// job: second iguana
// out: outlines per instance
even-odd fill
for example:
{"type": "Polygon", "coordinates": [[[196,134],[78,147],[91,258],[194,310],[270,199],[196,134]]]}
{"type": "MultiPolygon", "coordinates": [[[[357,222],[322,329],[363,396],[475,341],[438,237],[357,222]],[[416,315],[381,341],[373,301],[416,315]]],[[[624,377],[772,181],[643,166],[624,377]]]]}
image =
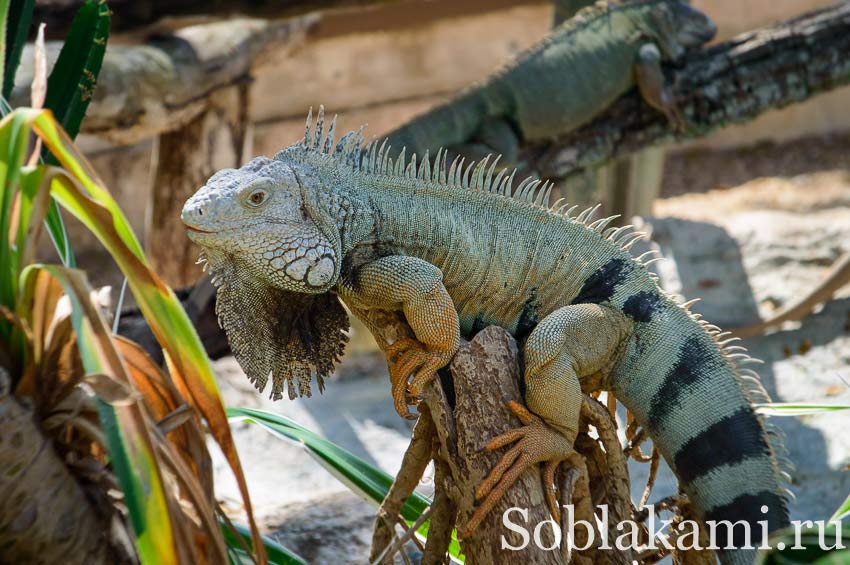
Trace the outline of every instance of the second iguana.
{"type": "Polygon", "coordinates": [[[635,0],[619,4],[601,2],[581,10],[572,18],[562,23],[547,36],[498,72],[446,102],[431,109],[390,133],[388,138],[391,145],[421,154],[427,150],[432,154],[442,147],[463,148],[463,155],[482,157],[490,153],[502,155],[506,162],[515,164],[520,144],[545,140],[570,131],[590,121],[616,99],[637,85],[647,104],[662,112],[679,128],[685,127],[662,74],[661,61],[678,59],[687,48],[699,47],[714,37],[717,27],[708,17],[679,0],[635,0]]]}
{"type": "MultiPolygon", "coordinates": [[[[371,329],[389,361],[392,395],[399,414],[408,415],[408,406],[458,349],[461,340],[492,324],[510,331],[524,347],[525,405],[511,407],[526,425],[490,442],[492,450],[515,444],[480,487],[483,500],[463,532],[468,535],[517,478],[529,468],[539,465],[549,486],[556,467],[573,452],[583,391],[610,390],[648,431],[703,519],[748,523],[757,542],[765,528],[771,531],[789,523],[785,495],[773,442],[751,404],[765,397],[752,372],[742,366],[751,359],[722,332],[661,291],[642,258],[634,259],[628,251],[639,236],[625,228],[606,228],[613,218],[593,219],[594,208],[577,214],[572,208],[548,204],[548,186],[533,178],[515,182],[514,175],[483,162],[471,167],[448,166],[441,151],[434,160],[393,160],[385,144],[362,147],[362,136],[350,132],[335,144],[333,124],[325,136],[321,111],[315,127],[309,117],[305,138],[270,159],[260,156],[241,168],[219,171],[186,204],[181,215],[192,239],[202,247],[218,291],[217,311],[237,359],[260,391],[271,382],[271,396],[309,394],[312,377],[322,385],[343,350],[348,320],[340,300],[371,329]],[[387,343],[385,326],[397,327],[400,339],[387,343]]],[[[723,563],[751,563],[752,551],[720,551],[723,563]]],[[[743,545],[741,530],[719,529],[719,545],[743,545]]],[[[556,508],[553,491],[547,490],[549,508],[556,508]]]]}

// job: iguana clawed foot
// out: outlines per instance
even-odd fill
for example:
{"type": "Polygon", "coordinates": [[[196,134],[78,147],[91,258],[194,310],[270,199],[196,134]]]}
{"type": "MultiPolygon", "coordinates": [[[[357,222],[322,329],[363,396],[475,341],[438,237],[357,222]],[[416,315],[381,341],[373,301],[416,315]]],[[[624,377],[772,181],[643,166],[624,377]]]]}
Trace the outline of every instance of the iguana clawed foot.
{"type": "Polygon", "coordinates": [[[508,408],[523,422],[523,427],[512,430],[494,438],[486,445],[487,450],[493,451],[514,442],[517,442],[503,457],[481,484],[476,493],[476,498],[483,501],[460,532],[463,537],[469,537],[508,490],[528,468],[539,463],[544,463],[541,470],[547,505],[555,521],[560,523],[560,514],[554,482],[555,473],[559,464],[574,455],[572,441],[548,425],[538,416],[532,413],[520,403],[511,400],[508,408]]]}
{"type": "Polygon", "coordinates": [[[387,347],[384,351],[388,360],[393,399],[395,408],[401,417],[409,419],[415,419],[407,407],[417,402],[425,386],[434,376],[438,370],[447,364],[453,353],[430,349],[418,340],[411,338],[402,338],[387,347]]]}

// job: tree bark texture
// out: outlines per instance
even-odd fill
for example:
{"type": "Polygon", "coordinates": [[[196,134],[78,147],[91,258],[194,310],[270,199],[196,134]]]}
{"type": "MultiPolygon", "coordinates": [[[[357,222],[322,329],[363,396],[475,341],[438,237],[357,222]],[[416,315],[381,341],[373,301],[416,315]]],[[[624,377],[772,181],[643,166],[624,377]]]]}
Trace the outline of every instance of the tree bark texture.
{"type": "Polygon", "coordinates": [[[109,516],[99,512],[36,423],[32,410],[25,407],[9,394],[9,376],[0,368],[0,502],[0,561],[16,563],[59,563],[76,564],[124,562],[111,545],[110,535],[111,527],[109,516]]]}
{"type": "MultiPolygon", "coordinates": [[[[453,384],[453,403],[449,402],[441,387],[436,384],[432,387],[433,394],[425,400],[436,427],[439,446],[437,453],[438,465],[445,469],[437,488],[444,492],[457,510],[456,519],[459,526],[468,522],[476,506],[475,491],[501,458],[504,450],[489,452],[484,449],[491,438],[522,425],[506,406],[510,400],[522,402],[519,386],[519,358],[516,343],[506,331],[497,327],[489,327],[477,334],[472,341],[462,346],[449,366],[453,384]]],[[[523,545],[520,535],[507,529],[502,523],[503,513],[513,507],[528,509],[528,523],[532,527],[550,518],[546,505],[539,471],[535,468],[525,472],[483,522],[474,536],[460,543],[469,563],[508,564],[517,562],[554,565],[568,562],[560,550],[546,551],[531,543],[523,550],[513,551],[502,549],[502,537],[514,547],[523,545]]],[[[540,528],[543,547],[551,547],[555,542],[551,523],[540,528]]],[[[514,512],[510,518],[517,523],[525,523],[525,517],[514,512]]]]}
{"type": "MultiPolygon", "coordinates": [[[[266,59],[267,54],[274,50],[276,54],[300,44],[318,20],[314,14],[287,20],[268,20],[241,18],[189,26],[170,33],[151,37],[144,45],[109,45],[92,99],[82,126],[82,132],[97,135],[115,143],[132,144],[181,127],[194,119],[206,109],[208,97],[217,90],[250,81],[251,72],[266,59]]],[[[26,59],[32,57],[32,46],[28,44],[16,81],[17,85],[12,95],[12,106],[28,105],[32,66],[26,59]]],[[[48,42],[48,57],[55,58],[62,44],[48,42]]]]}
{"type": "Polygon", "coordinates": [[[807,13],[791,20],[744,34],[726,42],[689,54],[680,66],[668,65],[665,70],[687,124],[686,131],[676,132],[664,116],[644,103],[635,89],[621,98],[590,123],[547,143],[526,148],[523,156],[545,178],[564,178],[584,168],[601,164],[615,157],[629,154],[645,147],[704,136],[727,125],[748,121],[769,110],[784,107],[846,84],[850,79],[850,2],[839,2],[825,8],[807,13]]]}

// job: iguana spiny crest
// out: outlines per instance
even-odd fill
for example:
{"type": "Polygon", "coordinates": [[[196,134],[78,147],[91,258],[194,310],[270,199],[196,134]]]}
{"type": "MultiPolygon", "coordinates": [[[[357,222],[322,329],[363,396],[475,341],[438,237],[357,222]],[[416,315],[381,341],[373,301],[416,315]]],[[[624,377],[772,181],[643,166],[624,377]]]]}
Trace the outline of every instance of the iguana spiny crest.
{"type": "MultiPolygon", "coordinates": [[[[338,283],[348,240],[357,232],[370,232],[373,223],[366,206],[343,187],[356,185],[361,175],[380,175],[425,181],[440,186],[496,193],[533,206],[548,207],[552,184],[530,176],[515,184],[515,171],[497,170],[499,157],[468,164],[460,157],[449,166],[444,152],[439,150],[432,164],[427,152],[419,161],[414,153],[408,160],[404,148],[395,160],[387,143],[375,140],[364,147],[363,129],[346,133],[334,145],[335,117],[324,133],[324,110],[321,106],[314,126],[312,111],[308,112],[304,140],[281,151],[273,158],[257,157],[239,169],[224,169],[218,172],[185,203],[181,216],[190,238],[203,249],[201,257],[217,289],[216,313],[238,361],[258,390],[263,391],[271,375],[271,399],[280,399],[285,387],[291,399],[298,395],[311,396],[310,377],[315,374],[321,391],[344,350],[349,324],[345,311],[331,289],[338,283]]],[[[551,209],[582,224],[592,217],[598,206],[573,216],[576,207],[558,201],[551,209]]],[[[590,229],[600,232],[615,218],[587,222],[590,229]]],[[[616,240],[624,229],[612,229],[606,234],[616,240]]]]}

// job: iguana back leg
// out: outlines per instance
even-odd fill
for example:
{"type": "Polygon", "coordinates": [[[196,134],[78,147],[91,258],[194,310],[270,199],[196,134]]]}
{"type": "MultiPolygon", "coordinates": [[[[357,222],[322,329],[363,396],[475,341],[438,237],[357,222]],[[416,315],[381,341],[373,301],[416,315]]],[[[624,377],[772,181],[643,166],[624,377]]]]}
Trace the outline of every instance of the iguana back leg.
{"type": "Polygon", "coordinates": [[[563,307],[546,316],[530,334],[525,346],[525,402],[528,409],[512,403],[511,409],[524,425],[492,439],[486,447],[490,451],[515,443],[480,486],[476,496],[484,499],[462,532],[469,536],[518,478],[531,466],[541,463],[547,503],[556,521],[560,516],[553,487],[554,472],[560,463],[574,456],[573,446],[578,430],[582,398],[581,378],[606,373],[612,369],[620,349],[630,330],[630,325],[622,314],[606,307],[593,304],[581,304],[563,307]]]}

